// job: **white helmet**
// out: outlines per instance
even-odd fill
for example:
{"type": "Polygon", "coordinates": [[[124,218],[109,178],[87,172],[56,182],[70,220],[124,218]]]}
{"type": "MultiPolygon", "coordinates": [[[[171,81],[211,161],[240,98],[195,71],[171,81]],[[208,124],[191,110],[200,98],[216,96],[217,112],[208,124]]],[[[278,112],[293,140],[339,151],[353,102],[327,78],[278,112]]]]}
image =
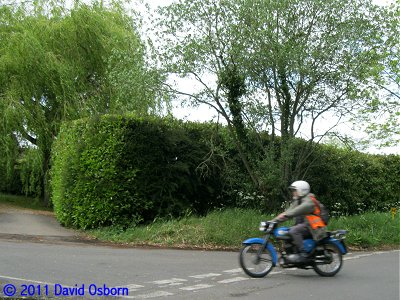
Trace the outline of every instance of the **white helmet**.
{"type": "Polygon", "coordinates": [[[292,189],[297,191],[299,197],[303,197],[307,195],[310,191],[310,185],[305,181],[294,181],[289,187],[289,189],[292,189]]]}

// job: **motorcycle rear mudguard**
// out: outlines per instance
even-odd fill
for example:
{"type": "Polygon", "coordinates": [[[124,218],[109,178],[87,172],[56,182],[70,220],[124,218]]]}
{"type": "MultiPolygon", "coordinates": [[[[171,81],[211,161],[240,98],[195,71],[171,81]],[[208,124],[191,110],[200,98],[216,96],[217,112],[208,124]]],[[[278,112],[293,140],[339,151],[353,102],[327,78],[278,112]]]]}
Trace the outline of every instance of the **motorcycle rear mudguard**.
{"type": "Polygon", "coordinates": [[[330,237],[328,238],[324,239],[318,243],[321,244],[333,244],[337,246],[343,255],[347,254],[347,248],[343,241],[341,241],[337,239],[330,237]]]}
{"type": "MultiPolygon", "coordinates": [[[[276,266],[278,259],[277,253],[274,247],[271,243],[266,244],[266,248],[270,251],[272,258],[273,266],[276,266]]],[[[265,240],[261,238],[249,238],[243,242],[243,245],[260,244],[264,244],[265,240]]]]}

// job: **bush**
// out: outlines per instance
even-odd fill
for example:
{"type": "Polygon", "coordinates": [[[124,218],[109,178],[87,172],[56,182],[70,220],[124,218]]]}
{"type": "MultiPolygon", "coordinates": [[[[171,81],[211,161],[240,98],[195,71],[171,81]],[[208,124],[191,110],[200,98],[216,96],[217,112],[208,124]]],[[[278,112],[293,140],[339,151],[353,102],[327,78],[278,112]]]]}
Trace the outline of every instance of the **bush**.
{"type": "Polygon", "coordinates": [[[310,168],[308,178],[315,192],[322,202],[328,206],[332,214],[337,215],[350,215],[359,214],[368,211],[381,211],[388,212],[391,207],[400,207],[398,192],[400,184],[400,156],[390,155],[386,156],[365,154],[355,151],[344,150],[324,145],[319,145],[318,149],[313,158],[315,162],[310,168]]]}
{"type": "MultiPolygon", "coordinates": [[[[285,201],[281,188],[289,185],[280,179],[279,156],[263,157],[258,153],[250,155],[257,174],[267,189],[254,187],[225,128],[212,124],[184,123],[173,119],[139,118],[116,116],[103,116],[98,118],[82,120],[64,124],[53,147],[52,186],[52,198],[56,214],[62,224],[82,228],[91,228],[113,225],[128,226],[152,221],[158,218],[173,218],[192,214],[203,215],[216,208],[243,208],[260,209],[267,213],[276,212],[285,201]]],[[[371,211],[388,211],[393,207],[399,207],[398,188],[400,184],[400,156],[378,156],[340,149],[324,145],[312,145],[306,159],[302,157],[304,177],[292,180],[303,179],[309,181],[317,198],[329,208],[332,215],[351,215],[371,211]]],[[[309,146],[307,142],[297,139],[294,150],[309,146]]],[[[294,161],[300,160],[299,153],[293,152],[294,161]]],[[[263,144],[268,146],[268,136],[263,136],[263,144]]]]}
{"type": "Polygon", "coordinates": [[[20,175],[19,171],[17,167],[19,154],[19,147],[18,142],[14,137],[9,136],[8,138],[2,138],[2,147],[0,147],[0,193],[21,194],[22,192],[22,184],[20,179],[20,175]]]}
{"type": "Polygon", "coordinates": [[[114,225],[128,226],[142,222],[147,222],[159,217],[175,217],[192,212],[202,214],[219,205],[218,201],[222,188],[217,164],[212,161],[205,162],[209,151],[205,141],[209,138],[212,125],[204,125],[152,118],[127,118],[112,116],[105,116],[95,119],[77,121],[63,125],[53,150],[52,185],[53,194],[52,198],[57,218],[63,225],[85,228],[114,225]],[[200,172],[200,164],[205,164],[208,172],[200,172]]]}

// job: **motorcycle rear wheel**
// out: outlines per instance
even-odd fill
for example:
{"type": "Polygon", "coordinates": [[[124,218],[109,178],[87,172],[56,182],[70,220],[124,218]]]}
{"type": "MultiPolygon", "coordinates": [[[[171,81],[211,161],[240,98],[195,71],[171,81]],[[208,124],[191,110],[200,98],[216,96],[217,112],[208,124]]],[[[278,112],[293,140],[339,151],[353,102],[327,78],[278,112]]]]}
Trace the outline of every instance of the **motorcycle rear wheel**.
{"type": "Polygon", "coordinates": [[[340,250],[336,245],[332,244],[324,244],[324,255],[321,257],[316,257],[313,266],[314,271],[321,276],[327,277],[331,277],[337,274],[340,270],[342,266],[343,262],[342,258],[342,254],[340,250]]]}
{"type": "Polygon", "coordinates": [[[256,278],[261,278],[267,275],[271,271],[274,266],[273,262],[272,255],[268,248],[263,248],[260,255],[258,254],[260,249],[264,245],[258,244],[249,244],[251,245],[246,245],[241,249],[240,254],[240,264],[245,273],[250,276],[256,278]]]}

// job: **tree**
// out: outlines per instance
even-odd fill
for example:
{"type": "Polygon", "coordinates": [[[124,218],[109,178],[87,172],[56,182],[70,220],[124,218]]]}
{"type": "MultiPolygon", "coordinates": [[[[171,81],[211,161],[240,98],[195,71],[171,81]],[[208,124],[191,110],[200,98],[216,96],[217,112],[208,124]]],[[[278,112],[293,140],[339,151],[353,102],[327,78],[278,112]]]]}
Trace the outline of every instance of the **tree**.
{"type": "Polygon", "coordinates": [[[211,106],[220,115],[224,118],[243,163],[255,186],[259,186],[259,181],[249,159],[245,140],[246,136],[243,118],[243,108],[239,99],[244,95],[245,76],[240,75],[241,68],[238,63],[238,57],[232,46],[236,44],[237,36],[232,30],[232,24],[237,23],[236,17],[232,13],[237,7],[236,1],[225,1],[224,5],[220,5],[219,1],[207,0],[205,1],[179,1],[167,7],[161,8],[159,12],[160,16],[156,35],[160,38],[158,52],[161,58],[165,72],[176,75],[182,78],[188,78],[197,82],[200,88],[191,92],[185,92],[170,84],[168,88],[175,94],[189,97],[194,106],[202,103],[211,106]]]}
{"type": "Polygon", "coordinates": [[[400,0],[388,6],[384,14],[384,20],[383,25],[385,29],[383,39],[382,48],[375,49],[385,57],[383,61],[376,69],[376,79],[371,84],[371,89],[378,91],[374,97],[360,110],[360,115],[355,118],[357,127],[365,130],[369,134],[369,138],[366,142],[367,145],[374,144],[379,147],[388,147],[398,145],[400,141],[400,49],[399,45],[400,27],[400,0]],[[363,126],[358,125],[363,124],[363,126]]]}
{"type": "Polygon", "coordinates": [[[107,7],[101,2],[88,5],[76,2],[72,8],[46,1],[38,1],[32,6],[23,5],[17,6],[0,6],[0,114],[7,126],[7,136],[2,136],[3,141],[9,135],[14,135],[22,142],[28,142],[40,151],[42,159],[43,191],[47,191],[46,184],[49,167],[52,143],[58,132],[61,122],[95,114],[132,112],[144,114],[157,110],[160,100],[157,96],[157,85],[161,79],[159,73],[148,68],[145,59],[145,50],[133,21],[117,2],[107,7]]]}
{"type": "Polygon", "coordinates": [[[306,176],[307,168],[303,163],[312,150],[313,142],[318,142],[325,133],[318,133],[316,128],[323,116],[337,116],[337,120],[363,105],[373,92],[367,83],[376,79],[375,74],[376,67],[384,58],[377,49],[382,49],[384,24],[381,13],[386,8],[375,6],[369,0],[345,1],[322,1],[292,0],[277,1],[267,0],[222,0],[190,1],[182,0],[160,10],[162,17],[160,24],[165,67],[169,72],[199,81],[201,89],[194,93],[183,92],[176,87],[170,86],[176,93],[189,96],[194,103],[205,103],[215,108],[218,113],[224,117],[233,135],[237,137],[241,130],[234,121],[240,118],[245,124],[245,129],[268,130],[273,141],[278,134],[282,140],[279,154],[259,143],[257,152],[262,153],[253,164],[249,163],[249,149],[237,138],[237,147],[243,151],[243,161],[254,183],[261,186],[262,176],[256,174],[260,164],[268,167],[257,174],[275,172],[269,163],[278,159],[282,186],[286,187],[289,180],[306,176]],[[232,89],[224,83],[225,73],[237,72],[231,79],[245,78],[246,92],[236,97],[235,111],[230,102],[232,89]],[[295,137],[303,134],[307,125],[310,129],[308,149],[296,149],[295,137]]]}
{"type": "Polygon", "coordinates": [[[247,45],[244,63],[257,90],[265,96],[260,98],[271,128],[272,136],[279,132],[282,138],[281,156],[282,160],[282,177],[286,183],[293,178],[305,176],[306,168],[302,163],[311,152],[308,148],[298,154],[293,168],[294,150],[292,144],[293,137],[305,132],[305,126],[309,127],[309,141],[318,141],[327,133],[316,130],[325,116],[330,119],[334,115],[337,121],[350,116],[374,95],[374,89],[370,89],[370,82],[376,80],[376,69],[384,58],[378,49],[383,49],[383,38],[385,30],[385,21],[381,14],[386,10],[365,0],[332,2],[320,1],[280,1],[261,0],[246,2],[241,11],[241,21],[237,27],[244,39],[243,44],[247,45]]]}

